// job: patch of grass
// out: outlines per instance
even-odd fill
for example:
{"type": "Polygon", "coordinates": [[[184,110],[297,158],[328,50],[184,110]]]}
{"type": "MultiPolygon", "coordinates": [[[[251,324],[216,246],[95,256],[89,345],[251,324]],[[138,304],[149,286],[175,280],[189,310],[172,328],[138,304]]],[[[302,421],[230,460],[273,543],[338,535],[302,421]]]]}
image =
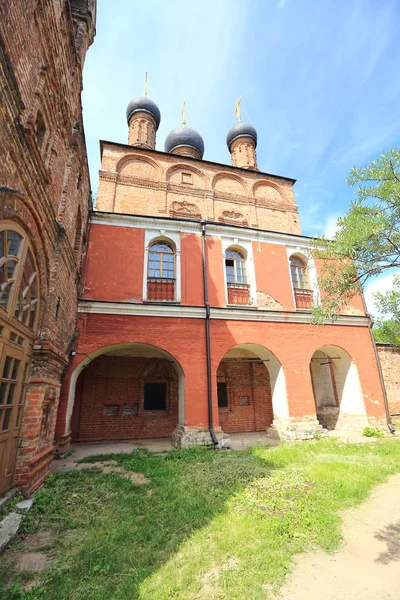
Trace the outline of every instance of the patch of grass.
{"type": "MultiPolygon", "coordinates": [[[[275,448],[261,447],[240,451],[218,452],[203,448],[176,450],[156,455],[139,449],[131,453],[91,457],[84,462],[114,460],[128,471],[142,472],[151,483],[138,486],[118,473],[104,474],[95,469],[55,473],[47,479],[23,525],[23,533],[45,529],[55,531],[51,567],[40,575],[41,587],[23,593],[26,599],[111,600],[265,600],[269,592],[278,588],[290,567],[293,554],[317,544],[326,550],[335,549],[341,541],[338,510],[357,504],[366,498],[372,486],[385,480],[388,475],[400,471],[400,445],[397,440],[383,441],[378,444],[345,444],[331,439],[295,445],[282,445],[275,448]],[[65,535],[73,529],[77,536],[65,535]]],[[[2,578],[5,589],[10,583],[9,572],[3,569],[2,578]]]]}
{"type": "Polygon", "coordinates": [[[380,430],[377,428],[369,427],[365,427],[362,432],[363,436],[372,438],[380,438],[384,437],[384,433],[380,430]]]}

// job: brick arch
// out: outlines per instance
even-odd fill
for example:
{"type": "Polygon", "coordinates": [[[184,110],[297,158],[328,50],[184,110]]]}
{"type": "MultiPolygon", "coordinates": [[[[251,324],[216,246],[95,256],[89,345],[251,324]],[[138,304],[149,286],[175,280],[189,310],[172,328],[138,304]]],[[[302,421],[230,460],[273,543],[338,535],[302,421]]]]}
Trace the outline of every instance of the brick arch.
{"type": "Polygon", "coordinates": [[[119,174],[123,168],[125,166],[131,162],[135,162],[136,161],[144,163],[154,168],[156,174],[161,170],[157,162],[150,158],[136,153],[131,153],[126,155],[119,160],[114,170],[119,174]]]}
{"type": "MultiPolygon", "coordinates": [[[[278,185],[271,181],[266,179],[262,179],[255,182],[252,188],[252,195],[256,198],[263,199],[264,197],[262,193],[263,188],[268,190],[269,189],[276,193],[274,195],[279,194],[275,201],[283,201],[283,198],[281,189],[278,185]]],[[[274,202],[274,197],[270,199],[274,202]]]]}
{"type": "Polygon", "coordinates": [[[263,362],[268,374],[269,398],[265,398],[264,401],[270,401],[271,418],[270,423],[266,422],[267,428],[276,420],[288,420],[289,414],[286,386],[286,380],[284,370],[282,365],[278,358],[268,349],[258,344],[252,343],[240,343],[225,350],[224,354],[219,358],[215,372],[214,377],[218,379],[218,369],[225,358],[233,357],[237,354],[239,356],[243,350],[246,355],[251,355],[263,362]]]}
{"type": "MultiPolygon", "coordinates": [[[[35,335],[37,335],[41,328],[42,319],[46,309],[47,292],[49,284],[48,278],[49,276],[49,271],[45,259],[47,255],[44,252],[44,247],[36,242],[38,238],[33,231],[28,228],[27,222],[18,217],[11,219],[5,219],[1,221],[2,227],[6,229],[13,230],[27,239],[28,246],[32,253],[37,273],[39,301],[39,312],[36,318],[35,335]]],[[[37,233],[38,237],[40,235],[38,231],[37,233]]]]}
{"type": "Polygon", "coordinates": [[[367,424],[367,415],[357,367],[349,353],[339,345],[324,345],[315,350],[310,358],[310,375],[312,384],[317,417],[321,425],[327,429],[344,428],[355,425],[361,428],[367,424]]]}
{"type": "Polygon", "coordinates": [[[184,164],[185,163],[180,163],[170,167],[166,172],[165,177],[166,181],[169,181],[174,173],[178,171],[183,171],[181,170],[187,171],[193,173],[199,177],[203,180],[205,179],[205,174],[200,170],[190,165],[184,164]]]}
{"type": "MultiPolygon", "coordinates": [[[[212,189],[216,190],[216,187],[218,183],[224,180],[229,181],[233,181],[239,185],[241,189],[242,195],[247,196],[248,192],[245,182],[242,178],[235,174],[228,172],[221,172],[216,174],[213,178],[211,183],[212,189]]],[[[226,193],[236,194],[238,193],[234,191],[232,192],[227,189],[226,193]]],[[[222,193],[226,190],[217,190],[222,193]]]]}
{"type": "Polygon", "coordinates": [[[126,342],[113,344],[97,348],[90,353],[82,356],[82,360],[77,364],[71,374],[69,382],[69,387],[66,410],[65,411],[65,421],[62,435],[67,435],[71,428],[71,422],[75,399],[76,386],[78,378],[84,368],[97,358],[111,351],[123,350],[133,348],[153,350],[159,353],[159,358],[165,358],[173,363],[179,379],[179,407],[178,424],[184,424],[185,418],[185,376],[183,368],[175,357],[169,352],[159,347],[153,345],[140,342],[126,342]]]}
{"type": "Polygon", "coordinates": [[[27,236],[34,253],[37,262],[40,279],[41,289],[41,296],[46,297],[50,283],[50,260],[43,229],[38,215],[31,211],[28,201],[25,200],[22,194],[10,195],[6,195],[5,201],[0,192],[0,200],[2,200],[2,206],[0,206],[0,218],[3,223],[9,222],[11,227],[13,223],[22,230],[23,234],[27,236]]]}

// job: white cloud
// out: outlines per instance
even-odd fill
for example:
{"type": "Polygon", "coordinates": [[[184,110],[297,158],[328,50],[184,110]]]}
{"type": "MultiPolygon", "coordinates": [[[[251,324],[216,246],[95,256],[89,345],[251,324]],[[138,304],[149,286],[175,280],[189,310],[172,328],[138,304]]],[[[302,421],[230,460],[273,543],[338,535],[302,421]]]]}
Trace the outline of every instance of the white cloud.
{"type": "Polygon", "coordinates": [[[393,285],[393,280],[394,276],[400,274],[400,270],[373,280],[365,287],[364,295],[368,310],[374,317],[379,317],[381,316],[376,308],[373,295],[378,291],[383,293],[391,289],[393,285]]]}
{"type": "Polygon", "coordinates": [[[333,239],[333,238],[338,230],[338,223],[337,221],[338,217],[336,216],[328,216],[325,223],[324,236],[329,239],[333,239]]]}

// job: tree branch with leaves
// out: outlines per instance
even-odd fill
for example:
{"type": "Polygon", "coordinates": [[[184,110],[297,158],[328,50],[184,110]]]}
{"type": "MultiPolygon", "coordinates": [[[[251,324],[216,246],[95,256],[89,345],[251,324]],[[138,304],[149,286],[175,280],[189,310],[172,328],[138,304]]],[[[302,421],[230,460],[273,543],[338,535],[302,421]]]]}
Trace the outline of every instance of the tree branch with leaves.
{"type": "MultiPolygon", "coordinates": [[[[319,239],[313,255],[320,260],[321,268],[319,283],[322,294],[320,306],[314,309],[313,322],[320,323],[336,320],[342,307],[351,301],[354,296],[362,292],[367,281],[371,278],[380,274],[400,267],[400,150],[393,149],[367,166],[351,170],[347,183],[352,186],[357,186],[357,197],[351,204],[347,213],[338,219],[338,227],[333,240],[319,239]]],[[[396,299],[400,300],[400,290],[396,299]]]]}

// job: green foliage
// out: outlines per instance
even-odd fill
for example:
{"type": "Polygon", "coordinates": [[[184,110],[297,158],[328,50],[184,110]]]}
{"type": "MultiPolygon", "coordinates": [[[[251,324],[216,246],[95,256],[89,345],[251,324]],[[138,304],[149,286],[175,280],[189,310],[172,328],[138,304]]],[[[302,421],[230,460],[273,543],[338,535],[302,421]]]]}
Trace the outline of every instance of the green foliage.
{"type": "MultiPolygon", "coordinates": [[[[212,598],[216,600],[266,600],[266,589],[275,592],[281,584],[295,554],[317,544],[329,552],[339,546],[341,540],[339,510],[357,504],[366,498],[371,487],[383,481],[391,473],[400,472],[400,444],[395,440],[382,441],[377,444],[345,444],[330,439],[295,445],[281,445],[275,448],[260,447],[242,451],[215,451],[204,448],[177,450],[156,455],[140,450],[127,454],[103,456],[101,460],[114,460],[128,471],[143,473],[151,482],[147,484],[135,484],[118,473],[103,474],[97,468],[54,473],[39,491],[34,505],[23,523],[22,535],[40,530],[51,530],[54,535],[52,547],[47,549],[52,558],[46,571],[35,575],[36,586],[28,591],[12,572],[12,567],[4,561],[0,565],[0,578],[3,584],[4,598],[90,600],[186,600],[190,598],[212,598]]],[[[15,541],[10,550],[15,552],[21,542],[15,541]]]]}
{"type": "Polygon", "coordinates": [[[370,427],[365,427],[363,430],[363,436],[367,437],[380,438],[384,437],[384,433],[380,430],[376,428],[370,427]]]}
{"type": "Polygon", "coordinates": [[[393,288],[385,293],[378,292],[374,295],[375,303],[380,314],[384,315],[385,318],[381,318],[377,319],[373,330],[376,341],[389,343],[400,347],[400,276],[398,275],[393,278],[393,288]]]}
{"type": "Polygon", "coordinates": [[[340,308],[362,290],[366,281],[372,277],[391,269],[400,267],[400,151],[395,148],[366,167],[352,169],[348,178],[348,185],[357,186],[357,196],[344,216],[338,219],[338,229],[333,240],[320,239],[314,255],[322,261],[322,271],[320,279],[320,287],[323,292],[320,306],[315,309],[314,322],[334,321],[337,317],[340,308]]]}

